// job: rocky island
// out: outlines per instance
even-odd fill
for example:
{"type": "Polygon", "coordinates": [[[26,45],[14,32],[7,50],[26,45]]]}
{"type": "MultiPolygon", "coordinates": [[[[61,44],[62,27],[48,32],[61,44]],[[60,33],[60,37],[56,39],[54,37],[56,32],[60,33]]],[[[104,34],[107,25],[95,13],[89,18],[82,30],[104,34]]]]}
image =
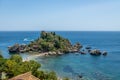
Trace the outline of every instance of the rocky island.
{"type": "Polygon", "coordinates": [[[58,35],[54,32],[49,32],[41,31],[40,37],[39,38],[35,40],[30,42],[29,44],[25,44],[21,45],[22,44],[16,44],[12,46],[8,47],[9,52],[12,53],[20,53],[31,52],[44,53],[48,53],[45,55],[57,55],[67,53],[72,53],[79,52],[79,51],[82,47],[82,46],[78,41],[76,44],[72,45],[70,41],[68,39],[64,38],[59,35],[58,35]]]}
{"type": "Polygon", "coordinates": [[[101,52],[100,50],[96,49],[92,49],[92,47],[90,46],[85,47],[86,48],[82,50],[80,49],[84,47],[83,46],[78,42],[73,45],[72,44],[68,39],[64,38],[59,35],[58,35],[54,32],[49,32],[41,31],[40,36],[39,38],[33,41],[32,41],[28,44],[16,44],[12,46],[8,47],[9,52],[12,53],[27,53],[25,52],[30,53],[37,53],[42,56],[43,55],[61,55],[67,53],[77,53],[75,52],[82,54],[90,53],[88,54],[95,56],[100,56],[101,54],[105,56],[107,55],[107,52],[105,51],[101,52]]]}

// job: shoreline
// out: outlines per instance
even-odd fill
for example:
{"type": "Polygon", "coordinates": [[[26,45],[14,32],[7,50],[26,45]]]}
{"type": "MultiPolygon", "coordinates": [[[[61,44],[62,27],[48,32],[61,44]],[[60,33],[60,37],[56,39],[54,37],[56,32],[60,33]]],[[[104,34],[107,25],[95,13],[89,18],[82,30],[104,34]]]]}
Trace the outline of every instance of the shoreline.
{"type": "MultiPolygon", "coordinates": [[[[37,54],[33,54],[28,56],[24,58],[23,57],[23,62],[33,60],[33,58],[34,58],[42,56],[46,56],[47,53],[47,56],[49,52],[40,53],[36,52],[33,52],[37,54]]],[[[56,77],[59,79],[57,80],[63,80],[60,76],[56,77]]]]}
{"type": "MultiPolygon", "coordinates": [[[[42,53],[38,52],[29,52],[28,56],[24,58],[23,57],[23,61],[27,61],[31,60],[31,58],[35,57],[46,56],[59,55],[63,55],[64,53],[59,52],[57,53],[53,51],[54,52],[40,52],[42,53]]],[[[21,54],[22,54],[22,53],[21,52],[21,54]]]]}
{"type": "Polygon", "coordinates": [[[23,58],[23,63],[24,61],[28,61],[33,60],[31,59],[35,57],[48,56],[49,52],[40,53],[38,52],[29,52],[32,54],[27,56],[28,57],[23,58]]]}
{"type": "Polygon", "coordinates": [[[38,54],[33,54],[26,56],[28,57],[23,58],[23,63],[25,61],[29,61],[33,59],[31,58],[37,57],[44,56],[49,53],[38,53],[40,54],[36,53],[38,54]]]}

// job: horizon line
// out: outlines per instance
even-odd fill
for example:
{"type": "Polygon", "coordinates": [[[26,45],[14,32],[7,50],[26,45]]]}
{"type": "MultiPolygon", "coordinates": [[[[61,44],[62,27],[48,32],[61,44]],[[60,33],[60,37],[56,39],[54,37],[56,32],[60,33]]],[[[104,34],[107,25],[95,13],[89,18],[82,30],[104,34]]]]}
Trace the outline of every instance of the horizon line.
{"type": "Polygon", "coordinates": [[[120,31],[115,30],[111,31],[113,30],[12,30],[14,31],[10,30],[5,30],[7,31],[3,30],[0,30],[0,32],[32,32],[37,31],[35,32],[44,31],[63,31],[70,32],[68,31],[77,32],[79,31],[84,32],[88,32],[86,31],[91,32],[120,32],[120,31]]]}

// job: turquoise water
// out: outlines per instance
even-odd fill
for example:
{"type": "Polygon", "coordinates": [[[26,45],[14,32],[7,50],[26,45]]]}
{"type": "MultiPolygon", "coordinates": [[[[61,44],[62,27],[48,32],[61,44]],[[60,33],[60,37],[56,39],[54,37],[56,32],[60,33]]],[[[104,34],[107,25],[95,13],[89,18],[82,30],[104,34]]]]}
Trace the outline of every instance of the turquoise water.
{"type": "MultiPolygon", "coordinates": [[[[120,64],[120,32],[73,32],[71,31],[67,32],[63,31],[65,32],[57,32],[55,33],[59,34],[64,37],[69,39],[73,45],[76,42],[80,42],[81,44],[85,46],[89,45],[93,47],[91,48],[95,48],[105,51],[103,50],[108,51],[108,55],[106,57],[104,56],[92,56],[88,54],[86,55],[81,55],[71,54],[67,54],[60,56],[40,57],[34,59],[42,64],[42,69],[45,70],[52,70],[56,72],[60,77],[69,77],[73,80],[77,80],[78,76],[78,74],[82,74],[84,79],[87,80],[120,80],[120,68],[119,70],[120,64]]],[[[0,32],[0,50],[2,50],[3,54],[4,57],[8,58],[10,55],[9,53],[8,55],[7,47],[15,43],[21,43],[19,44],[25,43],[27,43],[26,44],[30,42],[30,40],[38,38],[39,34],[39,32],[0,32]],[[26,38],[27,40],[27,41],[25,40],[26,38]]],[[[25,54],[20,54],[24,57],[27,55],[25,54]]]]}

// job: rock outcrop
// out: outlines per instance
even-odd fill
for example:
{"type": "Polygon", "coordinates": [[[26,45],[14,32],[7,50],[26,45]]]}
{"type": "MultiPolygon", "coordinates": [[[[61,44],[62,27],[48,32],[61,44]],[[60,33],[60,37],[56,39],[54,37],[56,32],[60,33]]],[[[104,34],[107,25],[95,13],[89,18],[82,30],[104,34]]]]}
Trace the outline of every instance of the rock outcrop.
{"type": "Polygon", "coordinates": [[[105,51],[102,53],[105,57],[107,54],[107,52],[105,51]]]}
{"type": "Polygon", "coordinates": [[[91,50],[90,53],[92,55],[98,56],[101,55],[101,51],[96,49],[95,50],[91,50]]]}
{"type": "Polygon", "coordinates": [[[93,48],[89,47],[91,46],[88,46],[84,48],[87,49],[88,49],[88,50],[93,48]]]}
{"type": "Polygon", "coordinates": [[[9,52],[12,53],[17,53],[22,52],[20,53],[26,52],[25,47],[26,49],[26,45],[25,44],[19,45],[20,44],[15,44],[15,45],[8,47],[9,52]]]}
{"type": "Polygon", "coordinates": [[[11,53],[15,53],[19,52],[19,44],[16,44],[13,46],[8,47],[9,52],[11,53]]]}

